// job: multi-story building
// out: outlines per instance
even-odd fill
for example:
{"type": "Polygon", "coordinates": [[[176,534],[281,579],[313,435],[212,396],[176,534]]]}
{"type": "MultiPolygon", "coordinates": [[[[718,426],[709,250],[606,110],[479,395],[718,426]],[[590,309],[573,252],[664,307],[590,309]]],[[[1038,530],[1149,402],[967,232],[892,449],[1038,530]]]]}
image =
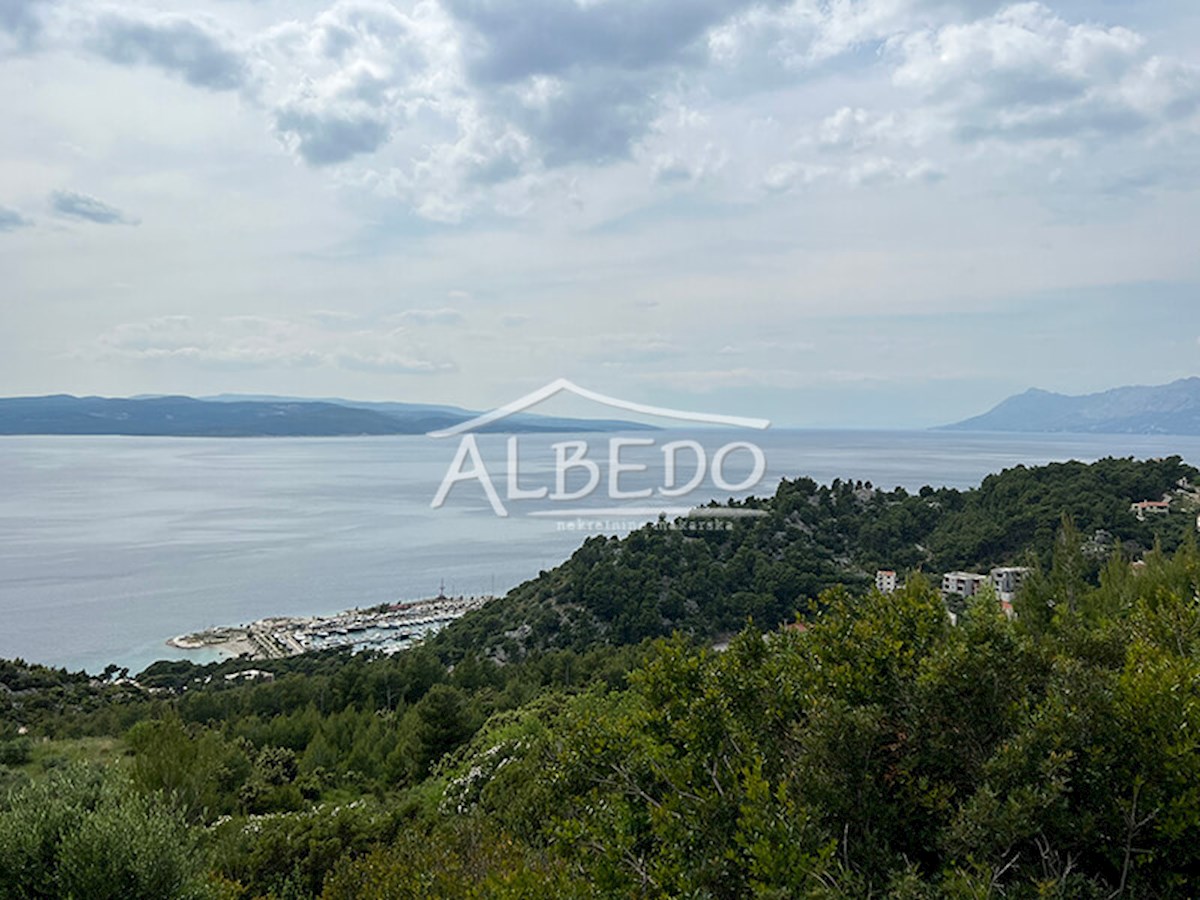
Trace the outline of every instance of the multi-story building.
{"type": "Polygon", "coordinates": [[[999,567],[991,570],[990,575],[991,582],[1005,614],[1011,617],[1015,614],[1013,604],[1018,592],[1032,570],[1026,567],[999,567]]]}
{"type": "Polygon", "coordinates": [[[894,593],[897,587],[897,576],[895,571],[891,570],[880,570],[876,572],[875,581],[876,588],[883,594],[889,594],[894,593]]]}
{"type": "Polygon", "coordinates": [[[988,575],[966,572],[953,572],[944,574],[941,591],[944,597],[956,596],[965,599],[973,597],[986,585],[990,583],[1005,613],[1010,616],[1014,615],[1013,602],[1018,592],[1031,570],[1025,567],[998,567],[991,570],[988,575]]]}
{"type": "Polygon", "coordinates": [[[943,595],[956,595],[965,599],[973,597],[988,580],[988,576],[966,572],[952,572],[944,574],[941,591],[943,595]]]}
{"type": "Polygon", "coordinates": [[[1011,603],[1031,571],[1028,567],[999,567],[991,570],[990,579],[998,597],[1001,601],[1011,603]]]}

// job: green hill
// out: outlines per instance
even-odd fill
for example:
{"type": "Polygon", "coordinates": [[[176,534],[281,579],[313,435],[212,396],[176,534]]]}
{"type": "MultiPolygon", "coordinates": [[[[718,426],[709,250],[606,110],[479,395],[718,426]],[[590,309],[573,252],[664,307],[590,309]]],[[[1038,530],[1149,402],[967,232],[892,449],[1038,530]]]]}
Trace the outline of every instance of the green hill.
{"type": "Polygon", "coordinates": [[[739,505],[765,512],[761,518],[731,520],[729,531],[649,526],[622,538],[590,537],[568,561],[449,626],[432,644],[450,657],[482,651],[503,659],[517,658],[532,649],[564,648],[585,649],[600,643],[627,644],[680,631],[703,639],[740,628],[748,618],[767,628],[811,611],[814,598],[836,584],[864,591],[879,568],[930,573],[1033,561],[1048,565],[1055,537],[1065,514],[1090,541],[1096,566],[1119,542],[1133,559],[1159,539],[1172,549],[1193,526],[1194,517],[1182,513],[1194,502],[1179,482],[1196,479],[1197,470],[1175,457],[1156,461],[1105,459],[1090,465],[1073,461],[1034,468],[1018,467],[987,477],[977,489],[882,490],[849,480],[822,486],[807,478],[784,481],[771,499],[750,499],[739,505]],[[1142,523],[1130,511],[1131,502],[1177,494],[1177,515],[1142,523]]]}

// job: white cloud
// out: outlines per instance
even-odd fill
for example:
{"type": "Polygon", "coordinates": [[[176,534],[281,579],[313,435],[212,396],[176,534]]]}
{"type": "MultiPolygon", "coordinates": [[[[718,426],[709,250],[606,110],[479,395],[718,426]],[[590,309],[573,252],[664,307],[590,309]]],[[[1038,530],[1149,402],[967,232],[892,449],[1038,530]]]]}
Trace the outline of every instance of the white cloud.
{"type": "Polygon", "coordinates": [[[434,375],[457,372],[457,366],[451,361],[425,359],[405,354],[389,352],[379,353],[361,353],[343,352],[334,357],[338,366],[349,370],[388,374],[434,375]]]}
{"type": "Polygon", "coordinates": [[[816,130],[816,144],[823,149],[843,151],[858,151],[896,140],[902,136],[904,129],[896,113],[879,114],[860,108],[843,107],[821,121],[816,130]]]}
{"type": "Polygon", "coordinates": [[[360,316],[356,313],[340,310],[333,310],[319,309],[308,312],[308,318],[324,329],[338,329],[352,327],[361,321],[360,316]]]}
{"type": "Polygon", "coordinates": [[[293,368],[324,367],[392,374],[436,374],[456,371],[455,362],[415,344],[403,330],[365,329],[351,332],[324,330],[303,322],[263,316],[229,316],[202,324],[190,315],[170,315],[116,325],[76,351],[77,356],[87,359],[157,362],[169,361],[218,368],[293,368]]]}
{"type": "MultiPolygon", "coordinates": [[[[0,337],[0,370],[11,390],[112,376],[111,388],[156,391],[212,381],[235,391],[243,380],[279,393],[389,393],[387,372],[434,372],[430,397],[477,405],[479,392],[586,366],[616,382],[677,367],[738,390],[772,389],[736,369],[791,370],[798,352],[754,343],[763,325],[805,336],[812,317],[930,315],[998,309],[1016,299],[1123,285],[1133,311],[1145,284],[1193,285],[1200,277],[1193,245],[1200,169],[1195,72],[1187,52],[1199,20],[1156,5],[1006,4],[984,0],[822,0],[647,3],[642,0],[318,0],[300,5],[232,0],[205,8],[177,1],[168,14],[120,0],[23,5],[26,39],[18,48],[0,13],[0,92],[14,127],[0,130],[0,260],[15,306],[0,337]],[[47,208],[47,195],[67,185],[88,192],[65,204],[73,219],[47,208]],[[603,342],[632,334],[657,336],[605,357],[603,342]],[[86,345],[92,359],[62,360],[63,347],[86,345]],[[98,227],[137,214],[141,228],[98,227]],[[153,318],[170,310],[192,314],[187,323],[153,318]]],[[[867,351],[855,343],[813,367],[867,351]]]]}
{"type": "Polygon", "coordinates": [[[918,92],[932,113],[961,141],[1085,141],[1116,138],[1167,126],[1195,112],[1200,96],[1200,68],[1151,54],[1143,37],[1127,28],[1068,23],[1041,3],[1020,3],[983,20],[918,31],[896,39],[891,48],[899,61],[892,78],[897,86],[918,92]]]}
{"type": "Polygon", "coordinates": [[[123,65],[151,65],[177,75],[193,86],[216,91],[237,89],[247,78],[247,65],[242,53],[234,44],[232,38],[205,21],[177,15],[160,15],[136,16],[108,11],[89,24],[90,33],[86,42],[88,48],[111,62],[123,65]]]}
{"type": "Polygon", "coordinates": [[[880,156],[865,159],[852,165],[846,172],[846,180],[853,185],[877,185],[897,182],[928,183],[939,181],[944,175],[934,164],[926,160],[921,160],[913,164],[903,164],[887,156],[880,156]]]}
{"type": "Polygon", "coordinates": [[[751,67],[761,76],[778,79],[783,72],[806,72],[843,55],[919,28],[940,23],[966,20],[996,8],[1003,0],[836,0],[829,2],[814,0],[795,0],[787,3],[753,5],[710,30],[707,37],[708,51],[713,61],[726,68],[751,67]]]}
{"type": "Polygon", "coordinates": [[[464,316],[459,310],[447,307],[432,309],[408,309],[394,316],[395,320],[403,324],[418,326],[443,325],[455,325],[464,322],[464,316]]]}
{"type": "Polygon", "coordinates": [[[376,152],[424,106],[437,105],[438,49],[428,16],[408,15],[390,4],[345,0],[307,21],[292,21],[270,30],[255,44],[258,57],[256,95],[272,111],[273,124],[284,143],[306,163],[316,166],[332,165],[376,152]]]}
{"type": "Polygon", "coordinates": [[[698,145],[689,145],[681,141],[672,141],[678,149],[654,154],[650,168],[652,180],[662,185],[694,185],[717,174],[728,163],[728,155],[714,142],[710,140],[698,145]]]}
{"type": "MultiPolygon", "coordinates": [[[[921,181],[910,173],[954,170],[953,149],[926,150],[940,138],[968,144],[1040,142],[1058,146],[1152,132],[1193,114],[1200,95],[1196,68],[1149,50],[1148,40],[1128,27],[1073,24],[1038,2],[1001,6],[994,0],[802,0],[770,5],[744,0],[711,0],[647,6],[624,0],[577,4],[546,0],[424,0],[401,5],[375,0],[338,0],[327,8],[285,21],[239,29],[204,15],[154,12],[109,6],[59,15],[60,41],[79,31],[89,50],[118,65],[153,65],[201,89],[237,91],[262,113],[284,148],[307,166],[328,169],[335,184],[397,201],[426,220],[453,225],[490,212],[516,218],[563,205],[562,185],[608,169],[635,167],[657,183],[693,191],[780,193],[829,176],[851,185],[870,183],[894,159],[897,180],[921,181]],[[891,78],[895,90],[888,106],[873,110],[860,102],[794,116],[785,105],[830,69],[891,78]],[[748,118],[739,109],[764,104],[787,123],[784,145],[747,147],[748,118]]],[[[583,192],[571,189],[572,208],[581,209],[583,192]]]]}
{"type": "Polygon", "coordinates": [[[727,344],[720,347],[717,352],[720,356],[736,356],[748,354],[760,354],[764,352],[780,352],[791,355],[808,353],[816,349],[817,344],[811,340],[789,339],[754,339],[735,344],[727,344]]]}
{"type": "Polygon", "coordinates": [[[742,366],[725,368],[677,370],[644,374],[639,380],[648,383],[665,386],[680,392],[702,394],[720,390],[743,388],[778,388],[791,389],[813,384],[821,379],[792,369],[757,366],[742,366]]]}

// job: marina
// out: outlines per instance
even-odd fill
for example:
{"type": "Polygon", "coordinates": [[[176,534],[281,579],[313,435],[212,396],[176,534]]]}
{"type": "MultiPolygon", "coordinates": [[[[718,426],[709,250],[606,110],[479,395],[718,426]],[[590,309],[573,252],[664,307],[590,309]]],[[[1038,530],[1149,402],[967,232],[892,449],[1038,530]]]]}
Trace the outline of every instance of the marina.
{"type": "Polygon", "coordinates": [[[283,658],[313,651],[336,649],[392,653],[409,647],[470,611],[479,608],[492,599],[491,595],[450,597],[440,595],[432,599],[381,605],[365,609],[354,609],[327,616],[281,616],[264,618],[244,625],[214,627],[168,639],[167,645],[184,651],[214,650],[227,657],[260,660],[283,658]]]}

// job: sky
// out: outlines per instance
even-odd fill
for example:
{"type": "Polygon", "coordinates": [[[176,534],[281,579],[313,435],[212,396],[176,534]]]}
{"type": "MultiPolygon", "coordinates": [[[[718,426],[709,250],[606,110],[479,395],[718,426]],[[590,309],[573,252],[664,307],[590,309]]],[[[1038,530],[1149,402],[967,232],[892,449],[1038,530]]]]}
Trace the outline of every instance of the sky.
{"type": "Polygon", "coordinates": [[[485,410],[561,377],[638,403],[770,418],[781,426],[917,428],[962,419],[1032,386],[1069,393],[1168,381],[1200,372],[1200,13],[1196,0],[1073,0],[1009,3],[980,0],[422,0],[418,2],[231,0],[194,3],[0,0],[0,394],[256,393],[449,403],[485,410]]]}

